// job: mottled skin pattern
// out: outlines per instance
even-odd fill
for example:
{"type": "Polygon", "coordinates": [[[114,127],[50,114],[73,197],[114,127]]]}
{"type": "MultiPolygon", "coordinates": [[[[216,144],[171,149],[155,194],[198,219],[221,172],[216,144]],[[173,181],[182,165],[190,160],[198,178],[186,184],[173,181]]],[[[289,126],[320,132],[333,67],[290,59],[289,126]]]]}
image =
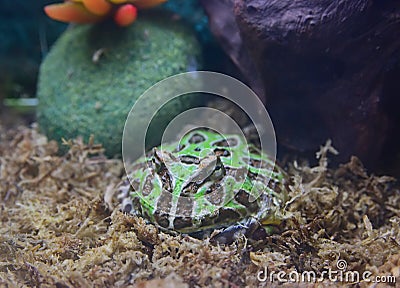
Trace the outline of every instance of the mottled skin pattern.
{"type": "Polygon", "coordinates": [[[124,211],[142,216],[159,227],[184,233],[191,233],[216,228],[225,228],[240,222],[245,224],[251,218],[266,225],[276,222],[285,197],[285,175],[269,158],[252,145],[247,144],[244,139],[236,135],[221,135],[214,132],[203,130],[194,130],[184,136],[180,142],[155,148],[149,153],[147,157],[138,159],[134,164],[128,178],[119,187],[124,211]]]}

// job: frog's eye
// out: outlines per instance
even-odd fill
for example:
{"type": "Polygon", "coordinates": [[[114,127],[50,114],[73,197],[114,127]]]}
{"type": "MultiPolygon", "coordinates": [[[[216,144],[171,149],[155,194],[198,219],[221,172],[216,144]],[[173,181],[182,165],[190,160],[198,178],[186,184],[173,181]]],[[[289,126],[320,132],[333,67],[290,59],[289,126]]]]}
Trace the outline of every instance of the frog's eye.
{"type": "Polygon", "coordinates": [[[158,173],[163,169],[164,163],[159,159],[156,157],[152,157],[151,162],[153,166],[154,164],[153,168],[154,166],[157,173],[158,173]]]}
{"type": "Polygon", "coordinates": [[[201,150],[201,148],[200,147],[196,147],[194,150],[197,152],[200,152],[201,150]]]}
{"type": "Polygon", "coordinates": [[[217,165],[215,168],[216,171],[220,170],[221,168],[222,170],[222,165],[217,165]]]}

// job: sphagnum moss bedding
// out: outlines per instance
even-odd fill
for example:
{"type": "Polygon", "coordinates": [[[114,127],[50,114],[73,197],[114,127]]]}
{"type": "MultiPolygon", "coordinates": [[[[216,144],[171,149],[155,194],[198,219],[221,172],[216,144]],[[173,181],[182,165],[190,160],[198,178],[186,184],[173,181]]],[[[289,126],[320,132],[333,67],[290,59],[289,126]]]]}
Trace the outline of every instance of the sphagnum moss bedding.
{"type": "MultiPolygon", "coordinates": [[[[212,245],[208,239],[201,240],[182,235],[175,236],[167,234],[140,218],[126,215],[119,211],[115,189],[124,174],[121,160],[109,159],[102,156],[102,147],[91,138],[87,142],[80,139],[65,141],[70,150],[62,156],[57,154],[57,144],[38,133],[36,128],[22,127],[0,131],[0,220],[0,286],[9,287],[21,286],[54,287],[197,287],[203,286],[226,287],[251,287],[265,285],[274,286],[280,284],[275,280],[272,284],[269,278],[264,281],[265,272],[298,273],[313,271],[316,275],[338,270],[339,263],[346,264],[345,270],[360,273],[369,271],[373,276],[396,276],[400,282],[400,193],[394,177],[369,175],[355,156],[349,162],[332,169],[327,166],[328,161],[336,152],[329,142],[317,153],[319,164],[311,167],[306,163],[288,163],[284,166],[292,180],[289,189],[290,199],[285,208],[292,216],[281,224],[280,231],[250,245],[246,238],[242,237],[230,245],[212,245]]],[[[370,287],[377,284],[361,281],[359,287],[370,287]]],[[[333,283],[326,277],[322,283],[313,284],[327,286],[333,283]]],[[[394,286],[399,284],[381,283],[374,287],[394,286]]],[[[334,284],[349,285],[345,280],[334,284]]],[[[280,283],[287,286],[294,283],[280,283]]],[[[300,285],[310,285],[303,281],[300,285]]]]}

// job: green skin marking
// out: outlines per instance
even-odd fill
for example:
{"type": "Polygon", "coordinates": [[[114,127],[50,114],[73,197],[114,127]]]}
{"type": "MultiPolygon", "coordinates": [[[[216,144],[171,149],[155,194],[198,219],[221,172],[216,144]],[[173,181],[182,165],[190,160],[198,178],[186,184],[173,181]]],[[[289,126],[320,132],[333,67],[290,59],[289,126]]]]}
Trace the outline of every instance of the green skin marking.
{"type": "Polygon", "coordinates": [[[278,222],[282,204],[285,198],[285,173],[278,167],[274,166],[274,162],[266,155],[237,135],[222,135],[208,130],[194,130],[184,136],[180,142],[155,148],[145,157],[138,159],[134,164],[131,173],[127,176],[130,181],[125,181],[121,184],[120,188],[124,211],[140,215],[162,228],[185,233],[191,233],[213,228],[227,227],[241,222],[245,223],[251,217],[266,225],[278,222]]]}

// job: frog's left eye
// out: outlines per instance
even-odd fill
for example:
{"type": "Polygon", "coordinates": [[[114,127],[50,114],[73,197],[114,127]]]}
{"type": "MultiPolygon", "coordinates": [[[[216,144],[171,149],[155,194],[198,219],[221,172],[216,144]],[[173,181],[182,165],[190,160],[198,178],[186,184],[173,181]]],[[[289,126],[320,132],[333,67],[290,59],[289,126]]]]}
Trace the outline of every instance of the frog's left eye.
{"type": "Polygon", "coordinates": [[[201,148],[200,147],[196,147],[194,150],[197,152],[200,152],[201,150],[201,148]]]}

